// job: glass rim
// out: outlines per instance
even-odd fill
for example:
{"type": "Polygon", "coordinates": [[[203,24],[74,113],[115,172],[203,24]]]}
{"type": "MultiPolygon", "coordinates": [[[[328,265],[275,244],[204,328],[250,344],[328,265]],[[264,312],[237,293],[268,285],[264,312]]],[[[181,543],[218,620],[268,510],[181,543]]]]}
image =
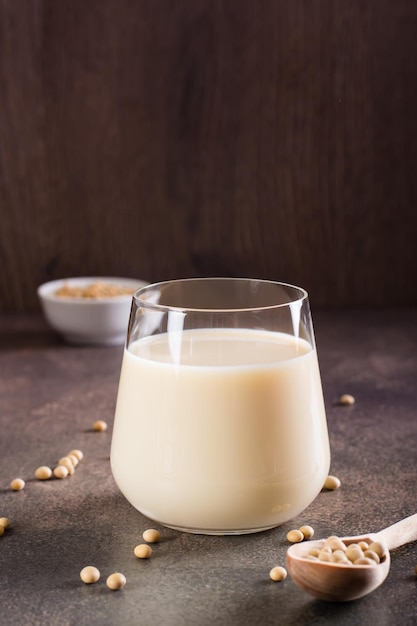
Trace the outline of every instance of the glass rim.
{"type": "Polygon", "coordinates": [[[303,288],[292,284],[274,280],[244,277],[197,277],[173,279],[150,283],[139,288],[132,294],[132,300],[139,306],[161,312],[176,311],[180,312],[211,313],[235,313],[253,311],[262,311],[278,309],[291,306],[296,303],[302,303],[308,300],[308,292],[303,288]],[[268,305],[241,307],[235,307],[215,308],[178,306],[174,305],[156,303],[143,298],[142,295],[167,285],[196,282],[203,282],[206,281],[254,283],[268,284],[293,290],[299,297],[289,297],[287,302],[268,305]]]}

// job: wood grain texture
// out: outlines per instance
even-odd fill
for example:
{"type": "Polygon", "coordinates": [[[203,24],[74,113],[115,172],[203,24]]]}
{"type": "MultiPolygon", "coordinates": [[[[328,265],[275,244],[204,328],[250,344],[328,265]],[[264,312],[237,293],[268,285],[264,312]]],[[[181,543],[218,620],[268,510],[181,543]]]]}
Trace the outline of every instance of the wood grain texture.
{"type": "Polygon", "coordinates": [[[37,310],[36,286],[45,280],[74,275],[125,275],[149,280],[210,275],[267,277],[307,287],[314,307],[372,307],[417,305],[417,5],[413,0],[329,1],[294,0],[88,0],[0,0],[0,312],[20,312],[37,310]]]}

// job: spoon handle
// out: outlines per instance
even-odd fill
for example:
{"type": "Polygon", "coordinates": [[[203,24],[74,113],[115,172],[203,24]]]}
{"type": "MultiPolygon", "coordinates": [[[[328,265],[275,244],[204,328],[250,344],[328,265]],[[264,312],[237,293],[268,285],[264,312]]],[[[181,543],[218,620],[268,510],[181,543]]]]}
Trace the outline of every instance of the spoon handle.
{"type": "Polygon", "coordinates": [[[388,549],[391,550],[403,545],[417,540],[417,513],[401,520],[394,524],[378,532],[377,535],[378,539],[385,543],[388,549]]]}

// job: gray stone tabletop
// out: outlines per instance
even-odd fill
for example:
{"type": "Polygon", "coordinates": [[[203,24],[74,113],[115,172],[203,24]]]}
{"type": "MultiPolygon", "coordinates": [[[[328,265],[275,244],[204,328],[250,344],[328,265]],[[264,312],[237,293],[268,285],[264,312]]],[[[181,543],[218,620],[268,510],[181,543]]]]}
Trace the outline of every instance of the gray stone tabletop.
{"type": "Polygon", "coordinates": [[[123,347],[101,348],[68,346],[48,328],[39,317],[0,317],[0,515],[8,517],[12,524],[0,538],[0,624],[4,626],[155,625],[180,626],[357,625],[371,623],[380,626],[417,625],[417,542],[393,551],[390,575],[381,587],[365,598],[347,603],[330,603],[314,599],[298,588],[289,576],[282,583],[269,580],[269,570],[275,565],[285,565],[288,531],[307,523],[314,527],[316,537],[353,534],[379,530],[417,510],[417,314],[414,310],[375,312],[318,312],[313,316],[327,412],[332,455],[331,473],[339,477],[343,485],[336,491],[323,491],[302,515],[276,529],[251,535],[231,537],[192,535],[158,527],[162,535],[149,560],[136,560],[132,549],[142,541],[142,531],[156,525],[134,510],[119,492],[110,472],[109,458],[112,424],[123,347]],[[74,447],[83,450],[84,458],[69,479],[38,481],[33,476],[38,465],[50,465],[74,447]],[[79,578],[80,569],[93,563],[103,574],[98,584],[84,585],[79,578]],[[105,586],[105,579],[111,572],[122,572],[128,580],[124,588],[116,593],[105,586]],[[14,477],[21,477],[27,482],[23,491],[13,492],[8,485],[14,477]],[[354,406],[342,406],[337,402],[342,393],[351,393],[356,399],[354,406]],[[106,432],[95,432],[91,425],[100,418],[109,424],[106,432]]]}

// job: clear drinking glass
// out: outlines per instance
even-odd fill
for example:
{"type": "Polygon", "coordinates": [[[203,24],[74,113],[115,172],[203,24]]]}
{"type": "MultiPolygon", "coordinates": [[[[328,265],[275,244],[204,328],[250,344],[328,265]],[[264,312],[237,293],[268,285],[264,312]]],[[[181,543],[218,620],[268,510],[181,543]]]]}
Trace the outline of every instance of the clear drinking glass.
{"type": "Polygon", "coordinates": [[[274,527],[301,513],[318,496],[329,470],[330,452],[323,396],[307,293],[298,287],[270,281],[241,278],[208,278],[169,281],[140,288],[134,295],[120,378],[111,448],[111,466],[116,483],[129,502],[147,517],[169,527],[188,532],[210,534],[239,534],[259,531],[274,527]]]}

